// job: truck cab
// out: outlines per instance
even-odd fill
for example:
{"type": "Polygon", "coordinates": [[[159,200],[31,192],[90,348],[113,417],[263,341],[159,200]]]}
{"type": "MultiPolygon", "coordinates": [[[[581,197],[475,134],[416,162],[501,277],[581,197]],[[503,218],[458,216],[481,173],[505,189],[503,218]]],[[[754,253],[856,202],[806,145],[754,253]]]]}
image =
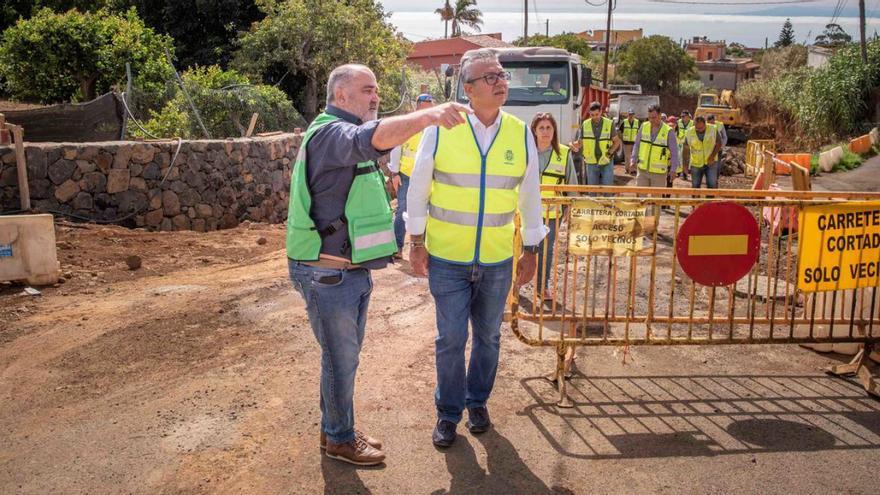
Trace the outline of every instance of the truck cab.
{"type": "MultiPolygon", "coordinates": [[[[591,74],[581,63],[580,56],[561,49],[541,47],[528,47],[526,48],[507,48],[497,49],[500,63],[511,75],[508,100],[503,107],[504,111],[517,117],[529,125],[536,113],[551,113],[557,121],[560,142],[566,143],[575,139],[581,120],[581,109],[585,93],[589,93],[591,74]]],[[[467,105],[468,101],[463,89],[463,81],[459,77],[454,100],[467,105]]]]}

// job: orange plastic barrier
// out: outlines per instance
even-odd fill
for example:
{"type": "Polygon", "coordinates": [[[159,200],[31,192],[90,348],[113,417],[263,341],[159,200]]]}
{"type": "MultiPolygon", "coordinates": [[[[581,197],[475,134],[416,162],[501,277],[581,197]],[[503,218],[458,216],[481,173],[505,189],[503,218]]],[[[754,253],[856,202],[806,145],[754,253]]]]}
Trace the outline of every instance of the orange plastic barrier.
{"type": "Polygon", "coordinates": [[[870,135],[865,135],[851,140],[849,144],[849,150],[854,153],[859,154],[865,154],[869,152],[871,148],[872,144],[871,140],[870,135]]]}
{"type": "MultiPolygon", "coordinates": [[[[785,162],[794,163],[809,170],[811,165],[811,155],[808,153],[781,153],[776,155],[777,158],[785,162]]],[[[791,173],[791,168],[777,162],[776,167],[776,173],[779,175],[787,175],[791,173]]]]}

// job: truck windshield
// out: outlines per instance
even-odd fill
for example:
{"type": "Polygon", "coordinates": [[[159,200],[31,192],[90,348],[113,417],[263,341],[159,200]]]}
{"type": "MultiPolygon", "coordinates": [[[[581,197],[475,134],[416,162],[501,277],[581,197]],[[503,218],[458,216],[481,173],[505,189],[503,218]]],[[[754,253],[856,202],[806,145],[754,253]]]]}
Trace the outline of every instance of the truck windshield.
{"type": "MultiPolygon", "coordinates": [[[[508,99],[505,105],[512,106],[531,106],[545,104],[557,104],[566,103],[569,99],[570,88],[569,79],[569,67],[567,62],[502,62],[503,67],[511,74],[508,99]]],[[[464,93],[463,82],[459,78],[459,86],[457,91],[459,103],[468,103],[468,99],[464,93]]]]}

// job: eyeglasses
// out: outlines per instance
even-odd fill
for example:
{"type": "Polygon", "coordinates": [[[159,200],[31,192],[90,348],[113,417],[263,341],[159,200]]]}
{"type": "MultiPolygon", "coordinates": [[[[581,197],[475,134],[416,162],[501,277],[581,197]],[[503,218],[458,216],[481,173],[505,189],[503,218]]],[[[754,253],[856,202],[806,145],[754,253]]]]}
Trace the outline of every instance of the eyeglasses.
{"type": "Polygon", "coordinates": [[[511,78],[511,74],[506,71],[501,71],[503,72],[485,74],[485,75],[471,79],[466,81],[467,83],[472,84],[478,80],[481,79],[485,81],[487,85],[494,86],[502,79],[508,82],[511,78]]]}

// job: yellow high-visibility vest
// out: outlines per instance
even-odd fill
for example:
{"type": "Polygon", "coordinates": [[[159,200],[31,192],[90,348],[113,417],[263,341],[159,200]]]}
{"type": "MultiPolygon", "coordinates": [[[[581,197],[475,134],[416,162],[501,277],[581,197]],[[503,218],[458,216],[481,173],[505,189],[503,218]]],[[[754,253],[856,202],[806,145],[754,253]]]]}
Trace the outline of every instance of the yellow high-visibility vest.
{"type": "Polygon", "coordinates": [[[689,149],[690,163],[690,168],[700,168],[706,165],[711,154],[715,147],[717,139],[717,129],[714,125],[706,124],[703,140],[699,138],[695,127],[690,127],[687,132],[685,137],[686,143],[689,149]]]}
{"type": "Polygon", "coordinates": [[[623,129],[622,140],[626,143],[631,144],[635,142],[639,127],[639,120],[635,119],[631,122],[627,118],[623,123],[623,129]]]}
{"type": "Polygon", "coordinates": [[[524,122],[502,111],[501,121],[495,138],[487,150],[481,150],[469,120],[467,125],[460,125],[450,129],[439,127],[426,233],[426,247],[430,255],[449,262],[464,264],[497,264],[513,258],[514,216],[518,208],[519,188],[527,167],[527,128],[524,122]]]}
{"type": "Polygon", "coordinates": [[[679,120],[678,122],[676,135],[679,143],[683,142],[685,138],[687,131],[695,125],[693,120],[686,124],[683,120],[679,120]]]}
{"type": "Polygon", "coordinates": [[[666,173],[669,167],[670,155],[670,151],[668,147],[668,135],[671,129],[666,123],[661,123],[661,127],[653,141],[651,139],[651,122],[644,122],[641,127],[640,134],[640,143],[638,155],[638,168],[653,173],[666,173]]]}
{"type": "Polygon", "coordinates": [[[422,133],[421,131],[410,138],[401,145],[400,168],[400,173],[409,177],[411,176],[415,163],[415,156],[422,137],[422,133]]]}
{"type": "Polygon", "coordinates": [[[594,136],[592,128],[592,119],[587,119],[582,126],[582,134],[583,136],[582,147],[585,164],[600,165],[609,164],[610,160],[606,153],[611,149],[612,143],[611,139],[613,123],[609,118],[602,117],[602,128],[600,136],[594,136]],[[598,138],[600,151],[603,154],[599,157],[595,157],[595,143],[598,138]]]}
{"type": "MultiPolygon", "coordinates": [[[[550,159],[541,176],[541,185],[560,185],[566,183],[566,176],[568,159],[570,151],[568,146],[559,144],[560,153],[557,154],[554,150],[550,152],[550,159]]],[[[546,204],[543,209],[545,219],[554,220],[557,216],[558,207],[554,205],[549,206],[549,213],[546,204]]],[[[545,198],[560,196],[563,194],[541,190],[541,196],[545,198]]]]}

